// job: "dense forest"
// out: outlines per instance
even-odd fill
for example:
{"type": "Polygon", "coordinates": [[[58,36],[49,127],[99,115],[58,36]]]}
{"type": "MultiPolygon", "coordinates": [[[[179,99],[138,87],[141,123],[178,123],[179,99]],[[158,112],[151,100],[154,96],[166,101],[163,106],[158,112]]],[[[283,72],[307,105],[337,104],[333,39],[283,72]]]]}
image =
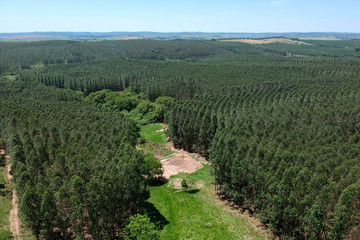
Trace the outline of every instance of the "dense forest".
{"type": "Polygon", "coordinates": [[[123,228],[129,217],[144,212],[143,203],[148,196],[146,178],[150,173],[143,153],[135,149],[140,124],[163,121],[169,126],[168,135],[176,147],[202,154],[211,163],[217,193],[259,217],[262,223],[283,239],[357,239],[360,235],[360,64],[359,40],[330,41],[310,40],[306,46],[278,43],[257,45],[235,42],[178,40],[174,41],[144,40],[120,41],[76,42],[72,41],[0,42],[1,59],[0,64],[0,134],[13,160],[12,170],[20,200],[20,209],[27,223],[37,237],[49,239],[69,239],[82,238],[104,239],[124,237],[123,228]]]}
{"type": "Polygon", "coordinates": [[[12,172],[14,176],[22,213],[36,236],[42,236],[48,239],[67,239],[77,236],[83,239],[88,234],[105,239],[118,235],[120,228],[128,216],[139,211],[139,206],[146,197],[146,189],[143,176],[144,157],[134,148],[137,137],[137,127],[134,122],[120,114],[101,110],[96,106],[84,103],[78,94],[67,91],[63,91],[34,84],[19,83],[15,84],[2,83],[1,94],[1,134],[6,143],[6,147],[13,159],[12,172]]]}

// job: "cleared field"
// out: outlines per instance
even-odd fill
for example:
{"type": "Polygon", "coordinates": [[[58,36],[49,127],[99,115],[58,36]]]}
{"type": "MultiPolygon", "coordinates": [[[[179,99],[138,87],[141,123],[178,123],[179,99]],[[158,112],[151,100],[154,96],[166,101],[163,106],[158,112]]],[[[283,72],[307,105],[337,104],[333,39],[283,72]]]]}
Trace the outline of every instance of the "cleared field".
{"type": "MultiPolygon", "coordinates": [[[[163,228],[161,232],[161,239],[266,239],[270,239],[271,235],[264,228],[260,227],[258,222],[254,224],[255,218],[247,219],[250,217],[237,210],[233,209],[220,200],[218,198],[214,191],[214,178],[210,173],[210,166],[205,164],[200,165],[204,160],[195,154],[190,154],[182,150],[172,148],[173,152],[172,156],[162,161],[163,166],[165,168],[164,177],[169,178],[168,182],[160,186],[150,187],[150,197],[149,202],[155,215],[150,213],[147,214],[158,219],[162,219],[160,224],[163,228]],[[167,168],[176,167],[182,167],[173,161],[178,160],[182,163],[191,160],[201,166],[199,170],[194,169],[190,175],[185,167],[182,171],[174,171],[170,174],[167,174],[167,168]],[[181,183],[184,178],[189,184],[189,188],[182,188],[181,183]],[[166,165],[163,161],[174,160],[166,165]],[[167,166],[172,164],[175,166],[167,166]]],[[[150,124],[142,127],[140,133],[150,144],[153,143],[155,147],[161,147],[161,145],[170,145],[165,140],[166,136],[162,130],[163,126],[159,124],[150,124]]]]}
{"type": "Polygon", "coordinates": [[[161,239],[255,239],[270,239],[270,235],[264,230],[250,224],[244,215],[221,202],[214,193],[213,178],[210,174],[210,167],[205,164],[203,168],[191,174],[186,174],[182,173],[172,177],[168,183],[158,187],[150,187],[151,196],[149,200],[159,211],[166,219],[169,223],[165,225],[161,233],[161,239]],[[193,179],[195,188],[189,191],[180,189],[177,183],[181,182],[183,178],[189,178],[193,179]]]}
{"type": "Polygon", "coordinates": [[[146,141],[152,142],[155,143],[166,143],[165,137],[165,133],[162,131],[163,127],[160,123],[155,123],[157,124],[149,124],[141,127],[140,135],[144,137],[146,141]]]}
{"type": "Polygon", "coordinates": [[[290,44],[299,45],[311,45],[311,44],[304,42],[290,39],[286,38],[267,38],[263,39],[239,39],[223,40],[220,41],[224,42],[240,42],[252,44],[261,44],[278,43],[290,44]]]}

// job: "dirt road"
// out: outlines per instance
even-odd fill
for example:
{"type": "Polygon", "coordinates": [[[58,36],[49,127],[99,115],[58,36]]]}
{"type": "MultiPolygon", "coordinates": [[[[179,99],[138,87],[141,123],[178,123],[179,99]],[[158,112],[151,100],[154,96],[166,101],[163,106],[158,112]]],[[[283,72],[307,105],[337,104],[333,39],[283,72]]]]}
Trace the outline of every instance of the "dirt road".
{"type": "MultiPolygon", "coordinates": [[[[12,186],[12,192],[11,205],[12,207],[9,213],[10,231],[13,233],[14,239],[21,240],[22,240],[21,235],[20,237],[21,227],[21,222],[18,216],[19,211],[18,204],[18,200],[14,186],[12,186]]],[[[0,154],[3,155],[6,161],[6,175],[10,183],[12,184],[11,179],[12,181],[12,176],[10,173],[11,168],[11,164],[9,162],[10,157],[7,155],[3,149],[0,149],[0,154]]]]}

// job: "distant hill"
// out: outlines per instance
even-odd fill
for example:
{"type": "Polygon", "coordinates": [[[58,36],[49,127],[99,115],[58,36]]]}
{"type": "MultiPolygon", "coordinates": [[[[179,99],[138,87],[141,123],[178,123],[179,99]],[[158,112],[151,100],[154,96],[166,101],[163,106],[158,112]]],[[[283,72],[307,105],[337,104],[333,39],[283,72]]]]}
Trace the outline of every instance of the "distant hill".
{"type": "Polygon", "coordinates": [[[27,41],[36,40],[76,40],[80,41],[101,40],[116,40],[139,39],[163,39],[167,40],[184,39],[216,39],[239,38],[254,38],[277,37],[299,38],[308,39],[324,39],[328,40],[343,39],[360,39],[360,33],[349,33],[327,32],[298,32],[276,33],[272,32],[266,33],[237,33],[221,32],[217,33],[201,32],[22,32],[20,33],[0,33],[0,40],[23,40],[27,41]]]}

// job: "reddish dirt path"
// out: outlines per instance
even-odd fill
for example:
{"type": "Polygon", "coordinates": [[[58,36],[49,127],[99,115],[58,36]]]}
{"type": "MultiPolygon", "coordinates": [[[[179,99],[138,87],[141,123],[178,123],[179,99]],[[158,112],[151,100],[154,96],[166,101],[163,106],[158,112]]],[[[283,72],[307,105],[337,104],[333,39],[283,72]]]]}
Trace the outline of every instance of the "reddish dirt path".
{"type": "MultiPolygon", "coordinates": [[[[12,192],[11,205],[12,207],[9,213],[10,231],[13,233],[14,239],[21,240],[22,240],[21,235],[20,237],[21,227],[21,222],[18,216],[19,211],[18,204],[18,200],[14,186],[12,186],[12,192]]],[[[11,185],[12,176],[10,173],[11,168],[11,164],[9,162],[10,156],[6,154],[4,150],[2,149],[1,148],[0,153],[2,155],[3,155],[6,161],[6,175],[11,185]]]]}

